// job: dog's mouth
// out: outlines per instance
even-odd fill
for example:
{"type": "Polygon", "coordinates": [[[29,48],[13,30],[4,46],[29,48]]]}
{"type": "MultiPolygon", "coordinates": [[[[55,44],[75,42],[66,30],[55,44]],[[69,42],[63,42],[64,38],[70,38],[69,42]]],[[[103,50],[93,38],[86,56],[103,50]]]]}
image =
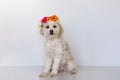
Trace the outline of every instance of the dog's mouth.
{"type": "Polygon", "coordinates": [[[54,35],[54,33],[50,33],[50,35],[54,35]]]}

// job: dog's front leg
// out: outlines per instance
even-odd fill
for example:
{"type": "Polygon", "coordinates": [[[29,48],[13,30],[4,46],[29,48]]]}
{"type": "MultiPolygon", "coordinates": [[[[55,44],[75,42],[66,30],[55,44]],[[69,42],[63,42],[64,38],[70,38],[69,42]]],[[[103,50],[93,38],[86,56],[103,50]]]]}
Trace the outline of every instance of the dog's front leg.
{"type": "Polygon", "coordinates": [[[39,76],[44,77],[45,77],[49,75],[52,64],[52,58],[48,56],[46,56],[45,67],[45,68],[44,72],[39,76]]]}
{"type": "Polygon", "coordinates": [[[54,62],[52,68],[52,72],[51,70],[50,76],[52,77],[56,76],[58,72],[61,59],[61,56],[55,56],[54,58],[54,62]]]}

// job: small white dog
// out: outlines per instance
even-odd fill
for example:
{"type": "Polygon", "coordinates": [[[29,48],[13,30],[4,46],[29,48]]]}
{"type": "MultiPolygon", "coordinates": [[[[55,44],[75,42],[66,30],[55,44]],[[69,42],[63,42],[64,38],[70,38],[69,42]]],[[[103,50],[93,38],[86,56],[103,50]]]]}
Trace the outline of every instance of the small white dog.
{"type": "Polygon", "coordinates": [[[45,70],[43,71],[44,72],[39,75],[42,77],[44,77],[50,75],[52,78],[52,76],[56,76],[59,70],[60,71],[64,71],[66,65],[67,67],[67,68],[70,72],[70,73],[74,74],[72,73],[76,73],[76,67],[74,63],[72,54],[71,53],[70,48],[68,44],[63,38],[63,28],[59,22],[57,21],[58,17],[54,15],[53,17],[52,15],[53,20],[50,20],[50,17],[48,20],[44,18],[42,23],[42,29],[40,31],[43,36],[45,36],[46,40],[45,45],[46,58],[45,65],[45,70]],[[46,20],[48,21],[45,21],[44,23],[44,20],[46,20]]]}

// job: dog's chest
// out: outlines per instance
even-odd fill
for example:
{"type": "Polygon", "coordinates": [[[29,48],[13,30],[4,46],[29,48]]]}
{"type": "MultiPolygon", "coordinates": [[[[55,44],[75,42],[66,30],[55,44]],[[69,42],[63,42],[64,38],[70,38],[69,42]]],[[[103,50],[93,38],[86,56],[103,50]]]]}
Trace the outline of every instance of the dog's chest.
{"type": "Polygon", "coordinates": [[[45,45],[46,49],[53,51],[55,51],[62,48],[62,42],[61,41],[56,39],[56,40],[47,41],[45,45]]]}

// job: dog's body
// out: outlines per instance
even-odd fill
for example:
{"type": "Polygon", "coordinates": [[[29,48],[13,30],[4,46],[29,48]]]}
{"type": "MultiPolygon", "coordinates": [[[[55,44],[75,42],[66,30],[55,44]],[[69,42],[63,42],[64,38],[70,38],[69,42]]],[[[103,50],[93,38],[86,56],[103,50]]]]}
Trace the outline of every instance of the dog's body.
{"type": "Polygon", "coordinates": [[[41,34],[45,36],[46,38],[45,46],[46,56],[45,70],[44,71],[40,76],[48,76],[50,73],[50,76],[56,76],[59,70],[60,71],[64,71],[66,65],[68,69],[71,73],[75,73],[76,72],[74,63],[73,58],[71,53],[70,48],[68,44],[63,38],[62,33],[63,35],[63,28],[58,22],[48,21],[47,23],[43,24],[43,29],[41,29],[41,34]]]}

